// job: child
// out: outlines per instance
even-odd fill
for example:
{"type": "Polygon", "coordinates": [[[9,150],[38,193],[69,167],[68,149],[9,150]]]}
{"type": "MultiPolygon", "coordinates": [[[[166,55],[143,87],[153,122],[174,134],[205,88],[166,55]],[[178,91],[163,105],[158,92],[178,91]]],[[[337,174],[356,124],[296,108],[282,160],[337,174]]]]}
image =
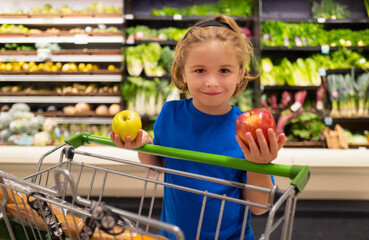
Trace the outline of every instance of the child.
{"type": "MultiPolygon", "coordinates": [[[[220,15],[211,20],[204,21],[194,25],[178,43],[175,52],[175,57],[172,67],[172,81],[181,91],[188,92],[192,98],[176,101],[172,101],[165,103],[154,125],[154,137],[153,141],[146,131],[140,130],[136,141],[132,141],[128,135],[123,143],[118,134],[110,134],[111,140],[115,142],[118,147],[123,147],[128,149],[140,147],[146,144],[152,144],[241,158],[245,158],[250,162],[267,164],[276,158],[278,152],[287,140],[284,134],[276,135],[272,128],[268,130],[268,144],[260,128],[256,131],[257,143],[249,133],[247,137],[248,146],[242,142],[235,132],[235,120],[243,112],[237,107],[230,105],[229,100],[243,92],[249,80],[254,79],[248,75],[247,64],[250,59],[254,57],[251,43],[242,35],[236,22],[230,17],[220,15]]],[[[269,175],[260,174],[193,162],[155,156],[143,153],[137,153],[141,162],[158,166],[205,175],[267,188],[272,188],[273,184],[269,175]]],[[[180,227],[185,234],[186,239],[196,239],[197,227],[203,196],[165,187],[164,194],[162,216],[162,221],[171,223],[180,227]]],[[[216,193],[238,198],[243,198],[263,204],[268,204],[268,195],[246,189],[243,193],[238,189],[226,186],[221,188],[216,184],[165,174],[165,181],[171,183],[216,193]]],[[[218,239],[240,239],[244,206],[237,204],[226,204],[223,215],[221,228],[218,239]]],[[[217,199],[207,201],[201,232],[200,239],[214,239],[220,203],[217,199]]],[[[254,235],[249,223],[250,217],[249,213],[244,239],[254,239],[254,235]]],[[[264,213],[265,209],[250,207],[251,212],[258,215],[264,213]]]]}

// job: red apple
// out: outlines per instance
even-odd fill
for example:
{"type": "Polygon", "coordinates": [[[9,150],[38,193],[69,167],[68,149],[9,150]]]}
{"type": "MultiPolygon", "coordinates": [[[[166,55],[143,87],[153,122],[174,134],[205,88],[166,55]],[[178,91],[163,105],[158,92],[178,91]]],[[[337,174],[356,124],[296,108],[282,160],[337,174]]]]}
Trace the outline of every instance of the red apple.
{"type": "Polygon", "coordinates": [[[263,108],[264,109],[254,109],[246,112],[238,116],[236,120],[235,125],[236,132],[237,134],[246,145],[248,145],[247,141],[246,140],[246,133],[250,132],[253,136],[257,144],[256,133],[255,135],[255,130],[259,128],[263,131],[265,138],[268,141],[267,129],[271,128],[275,131],[276,127],[276,123],[274,118],[272,114],[267,110],[263,108]]]}

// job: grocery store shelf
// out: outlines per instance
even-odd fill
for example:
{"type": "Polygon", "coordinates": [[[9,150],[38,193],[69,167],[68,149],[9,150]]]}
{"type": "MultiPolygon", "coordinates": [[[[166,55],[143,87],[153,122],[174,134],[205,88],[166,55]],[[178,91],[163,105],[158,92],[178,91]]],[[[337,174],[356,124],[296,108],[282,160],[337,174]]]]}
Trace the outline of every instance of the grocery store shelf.
{"type": "MultiPolygon", "coordinates": [[[[178,14],[176,14],[172,16],[156,16],[145,14],[124,14],[124,19],[128,21],[130,20],[134,20],[136,21],[140,20],[145,21],[197,21],[207,19],[208,19],[212,16],[185,16],[178,14]]],[[[252,21],[256,19],[253,17],[231,17],[236,21],[252,21]]]]}
{"type": "Polygon", "coordinates": [[[277,21],[293,23],[304,23],[309,22],[313,23],[330,24],[350,24],[365,23],[369,23],[369,19],[368,18],[350,19],[334,19],[336,20],[330,19],[325,19],[321,18],[317,19],[307,18],[274,18],[262,17],[260,18],[261,22],[268,22],[277,21]]]}
{"type": "Polygon", "coordinates": [[[160,41],[154,40],[140,40],[128,41],[129,40],[125,41],[125,44],[128,45],[134,45],[147,44],[152,42],[156,42],[163,46],[169,45],[171,46],[175,46],[177,43],[177,41],[173,40],[165,40],[162,41],[158,40],[160,41]]]}
{"type": "MultiPolygon", "coordinates": [[[[300,46],[302,47],[296,46],[289,47],[283,46],[263,46],[261,50],[264,51],[292,51],[290,52],[298,51],[305,52],[303,51],[310,52],[321,52],[323,47],[324,46],[300,46]]],[[[347,49],[352,50],[358,50],[369,51],[369,47],[367,46],[349,46],[351,47],[346,47],[347,49]]],[[[341,49],[338,47],[329,47],[330,52],[331,51],[335,51],[341,49]]]]}
{"type": "MultiPolygon", "coordinates": [[[[46,59],[55,62],[122,62],[123,59],[121,55],[53,55],[46,59]]],[[[45,58],[37,56],[38,55],[2,55],[4,56],[0,56],[0,61],[4,62],[9,61],[23,61],[27,62],[28,61],[41,62],[45,61],[45,58]]]]}
{"type": "Polygon", "coordinates": [[[74,118],[66,117],[55,117],[55,122],[58,124],[111,124],[113,118],[105,118],[87,117],[74,118]]]}
{"type": "Polygon", "coordinates": [[[44,74],[46,75],[12,75],[8,74],[10,75],[0,75],[0,81],[15,82],[121,82],[122,77],[120,76],[122,75],[80,75],[74,74],[50,75],[44,74]]]}
{"type": "Polygon", "coordinates": [[[89,36],[85,34],[77,34],[73,36],[64,36],[56,37],[58,36],[32,37],[0,37],[0,42],[3,43],[31,43],[42,42],[65,43],[85,44],[92,43],[123,43],[123,36],[89,36]]]}
{"type": "Polygon", "coordinates": [[[116,18],[118,17],[110,18],[109,17],[103,18],[87,18],[78,17],[74,18],[0,18],[0,24],[12,24],[35,25],[79,25],[84,24],[88,25],[95,24],[122,24],[123,22],[123,18],[116,18]]]}
{"type": "Polygon", "coordinates": [[[14,102],[23,103],[76,103],[80,102],[93,103],[120,103],[120,97],[118,96],[1,96],[0,98],[0,102],[5,103],[16,103],[14,102]]]}
{"type": "Polygon", "coordinates": [[[304,90],[311,91],[315,91],[319,89],[321,87],[319,86],[261,86],[261,90],[264,91],[275,91],[280,90],[295,91],[304,90]]]}

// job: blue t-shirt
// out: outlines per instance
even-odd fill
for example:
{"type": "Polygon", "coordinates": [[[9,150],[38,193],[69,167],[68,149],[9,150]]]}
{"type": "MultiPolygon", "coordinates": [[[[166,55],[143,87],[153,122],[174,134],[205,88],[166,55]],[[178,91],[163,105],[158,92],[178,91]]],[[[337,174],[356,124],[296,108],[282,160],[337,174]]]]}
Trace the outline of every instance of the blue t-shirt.
{"type": "MultiPolygon", "coordinates": [[[[164,146],[223,155],[240,158],[245,158],[236,140],[235,121],[238,116],[243,113],[239,108],[233,106],[231,111],[223,115],[208,115],[196,109],[192,103],[192,99],[173,101],[165,103],[154,125],[154,144],[164,146]]],[[[184,232],[186,239],[196,239],[197,230],[203,199],[202,195],[165,187],[164,192],[163,206],[161,220],[176,225],[184,232]]],[[[241,170],[170,158],[165,158],[165,164],[166,168],[195,173],[237,182],[246,182],[246,172],[241,170]]],[[[242,225],[245,209],[243,205],[226,201],[223,214],[219,239],[240,239],[242,225]]],[[[242,190],[237,188],[171,174],[165,172],[165,181],[194,189],[206,190],[212,193],[224,194],[234,198],[243,199],[242,190]]],[[[207,197],[205,211],[202,224],[200,240],[214,239],[221,205],[221,200],[215,198],[207,197]]],[[[254,235],[250,225],[250,214],[249,212],[244,240],[254,239],[254,235]]],[[[161,235],[171,238],[169,234],[162,231],[161,235]]]]}

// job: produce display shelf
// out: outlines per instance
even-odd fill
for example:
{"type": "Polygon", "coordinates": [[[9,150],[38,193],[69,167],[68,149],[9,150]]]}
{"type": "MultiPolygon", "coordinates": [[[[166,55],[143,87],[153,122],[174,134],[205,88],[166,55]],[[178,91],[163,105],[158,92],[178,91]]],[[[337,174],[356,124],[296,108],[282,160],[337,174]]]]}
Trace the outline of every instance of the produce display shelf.
{"type": "Polygon", "coordinates": [[[303,18],[298,18],[278,17],[261,17],[260,20],[262,22],[267,22],[278,21],[292,23],[304,23],[308,22],[312,23],[331,24],[350,24],[365,23],[369,23],[369,18],[362,18],[342,19],[323,19],[303,18]]]}
{"type": "Polygon", "coordinates": [[[0,37],[0,42],[3,43],[30,43],[43,42],[66,43],[82,44],[95,43],[124,43],[123,36],[89,36],[85,34],[77,34],[73,36],[68,36],[62,37],[64,36],[57,37],[53,36],[37,37],[0,37]]]}
{"type": "Polygon", "coordinates": [[[97,96],[93,97],[89,96],[0,96],[0,102],[5,103],[12,103],[16,102],[21,103],[77,103],[81,102],[90,103],[95,103],[99,104],[108,103],[120,103],[120,97],[118,96],[97,96]]]}
{"type": "MultiPolygon", "coordinates": [[[[264,51],[292,51],[290,52],[298,51],[317,52],[321,52],[323,46],[300,46],[302,47],[296,46],[291,47],[279,46],[263,46],[261,50],[264,51]]],[[[346,47],[347,49],[352,50],[358,50],[369,51],[369,47],[367,46],[349,46],[351,47],[346,47]]],[[[334,51],[339,50],[339,47],[329,47],[329,49],[330,51],[334,51]]]]}
{"type": "Polygon", "coordinates": [[[0,74],[0,81],[15,82],[121,82],[122,76],[120,75],[109,75],[111,74],[105,75],[104,74],[98,75],[92,75],[94,74],[88,75],[69,74],[49,75],[40,75],[36,74],[24,75],[10,74],[6,75],[0,74]]]}
{"type": "Polygon", "coordinates": [[[127,45],[134,45],[147,44],[152,42],[156,42],[160,44],[161,45],[165,46],[168,45],[175,46],[177,43],[177,41],[173,40],[158,41],[152,40],[136,40],[132,41],[126,40],[125,43],[127,45]]]}
{"type": "Polygon", "coordinates": [[[333,117],[332,120],[334,122],[361,122],[368,123],[368,127],[369,125],[369,116],[365,116],[363,117],[333,117]]]}
{"type": "Polygon", "coordinates": [[[69,116],[67,117],[56,117],[54,118],[56,123],[59,124],[111,124],[113,119],[113,117],[109,118],[91,117],[77,117],[69,116]]]}
{"type": "MultiPolygon", "coordinates": [[[[131,20],[140,21],[138,20],[147,21],[194,21],[198,21],[211,18],[213,16],[185,16],[178,14],[171,16],[156,16],[145,14],[126,14],[123,16],[125,20],[131,20]]],[[[256,18],[252,16],[248,17],[244,17],[232,16],[232,18],[236,21],[254,21],[256,18]]]]}
{"type": "MultiPolygon", "coordinates": [[[[350,69],[327,69],[326,72],[328,74],[340,74],[351,73],[352,71],[351,67],[350,69]]],[[[354,72],[357,73],[364,73],[365,71],[364,69],[358,68],[354,68],[354,72]]]]}
{"type": "Polygon", "coordinates": [[[123,23],[124,21],[122,17],[104,17],[100,18],[86,17],[80,17],[58,18],[49,17],[27,18],[12,18],[0,17],[0,24],[12,24],[35,25],[79,25],[84,24],[88,25],[95,24],[116,24],[118,25],[123,23]]]}
{"type": "MultiPolygon", "coordinates": [[[[122,62],[123,58],[121,55],[53,55],[46,59],[49,61],[58,62],[122,62]]],[[[41,62],[45,61],[45,58],[40,56],[34,55],[5,55],[1,56],[0,54],[0,61],[4,62],[11,61],[28,61],[41,62]]]]}
{"type": "Polygon", "coordinates": [[[261,90],[266,91],[275,91],[279,90],[294,91],[304,90],[311,91],[315,91],[319,89],[321,87],[319,86],[261,86],[261,90]]]}

